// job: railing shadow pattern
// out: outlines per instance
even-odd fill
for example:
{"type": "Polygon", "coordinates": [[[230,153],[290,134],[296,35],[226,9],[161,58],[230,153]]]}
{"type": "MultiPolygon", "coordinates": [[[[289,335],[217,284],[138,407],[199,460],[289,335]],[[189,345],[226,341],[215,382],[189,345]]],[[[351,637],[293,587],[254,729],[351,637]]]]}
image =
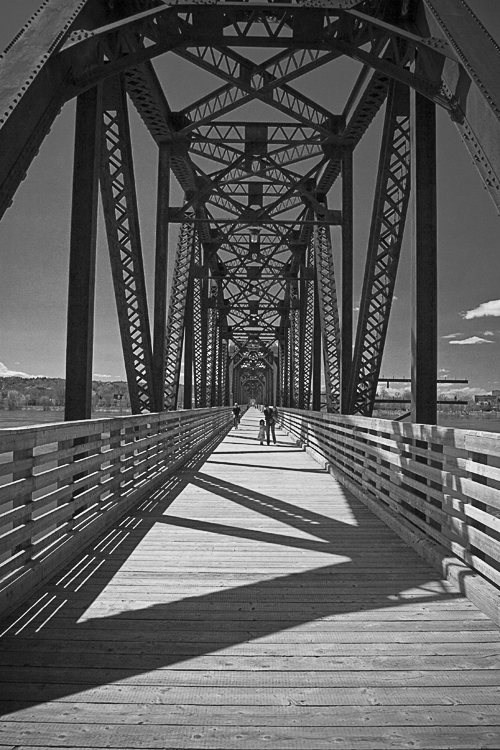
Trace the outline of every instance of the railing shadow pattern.
{"type": "MultiPolygon", "coordinates": [[[[462,630],[486,631],[486,642],[492,625],[465,603],[460,628],[445,615],[458,597],[424,564],[400,568],[406,556],[415,555],[354,498],[345,497],[356,523],[349,524],[220,478],[199,470],[216,443],[185,465],[61,573],[46,590],[3,624],[0,656],[3,679],[8,685],[0,697],[2,710],[10,712],[77,694],[77,701],[96,701],[95,687],[116,685],[116,691],[137,702],[144,690],[161,700],[161,689],[175,688],[178,702],[188,687],[213,682],[213,674],[200,663],[190,668],[187,661],[308,624],[319,631],[329,619],[343,619],[346,634],[368,620],[373,631],[382,623],[386,638],[394,608],[402,609],[393,625],[399,643],[405,643],[405,631],[413,629],[416,618],[423,629],[430,604],[433,612],[431,629],[448,629],[457,645],[451,668],[448,664],[450,685],[456,683],[459,670],[477,668],[477,661],[463,653],[462,630]],[[154,525],[206,531],[212,534],[332,555],[333,563],[264,580],[259,580],[195,596],[176,595],[175,601],[149,604],[141,599],[140,586],[130,603],[120,602],[121,612],[113,614],[91,607],[154,525]],[[290,534],[181,517],[168,513],[171,504],[189,484],[243,508],[262,518],[286,524],[290,534]],[[376,580],[383,548],[385,580],[372,587],[373,576],[376,580]],[[367,550],[366,534],[372,534],[375,521],[378,546],[367,550]],[[443,620],[436,619],[436,608],[441,601],[443,620]],[[148,672],[156,671],[153,686],[148,672]],[[168,670],[176,664],[186,671],[168,670]],[[69,651],[61,647],[61,642],[69,642],[69,651]],[[18,667],[29,662],[29,672],[18,667]],[[293,532],[304,532],[309,536],[297,537],[293,532]]],[[[425,654],[420,662],[395,645],[392,669],[369,674],[371,687],[412,688],[422,683],[422,663],[430,664],[425,654]]],[[[319,683],[316,671],[310,687],[321,689],[331,684],[331,667],[340,671],[342,688],[363,686],[362,660],[354,653],[321,659],[326,676],[319,683]]],[[[499,677],[495,655],[481,660],[481,684],[495,684],[499,677]]],[[[254,674],[255,687],[271,689],[279,677],[262,663],[254,674]]],[[[230,684],[238,668],[233,657],[221,655],[217,661],[224,684],[230,684]]],[[[175,570],[157,570],[158,581],[175,578],[175,570]]],[[[279,676],[292,685],[298,675],[279,676]]],[[[279,449],[287,454],[298,450],[290,446],[279,449]]],[[[226,584],[231,575],[220,573],[226,584]]],[[[198,582],[202,573],[191,573],[198,582]]],[[[219,463],[214,457],[204,464],[219,463]]],[[[61,711],[60,721],[69,721],[61,711]]]]}
{"type": "Polygon", "coordinates": [[[488,432],[478,432],[368,418],[284,409],[281,416],[283,425],[296,440],[329,466],[335,475],[386,523],[422,554],[494,620],[500,623],[500,435],[488,432]]]}
{"type": "Polygon", "coordinates": [[[140,498],[190,457],[200,451],[207,441],[230,428],[230,408],[220,408],[131,416],[12,429],[0,430],[0,610],[4,613],[14,608],[39,585],[108,526],[130,509],[140,498]]]}

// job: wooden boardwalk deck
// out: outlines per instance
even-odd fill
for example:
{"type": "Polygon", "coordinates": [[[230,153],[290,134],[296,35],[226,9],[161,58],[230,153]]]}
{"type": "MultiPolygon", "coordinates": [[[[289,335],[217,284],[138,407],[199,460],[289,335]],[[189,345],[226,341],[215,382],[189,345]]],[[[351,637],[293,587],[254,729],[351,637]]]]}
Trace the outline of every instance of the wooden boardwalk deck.
{"type": "Polygon", "coordinates": [[[407,748],[500,748],[500,633],[497,627],[422,561],[360,503],[280,432],[277,446],[260,446],[256,438],[259,413],[251,409],[212,454],[184,468],[3,624],[1,641],[1,748],[177,748],[293,750],[407,748]]]}

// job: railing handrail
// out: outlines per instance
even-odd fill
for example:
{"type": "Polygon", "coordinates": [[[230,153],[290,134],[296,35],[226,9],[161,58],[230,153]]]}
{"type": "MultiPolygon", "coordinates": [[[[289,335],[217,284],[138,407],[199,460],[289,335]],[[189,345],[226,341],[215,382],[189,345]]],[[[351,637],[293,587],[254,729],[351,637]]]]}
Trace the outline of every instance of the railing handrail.
{"type": "Polygon", "coordinates": [[[325,461],[336,476],[381,518],[447,576],[497,622],[500,618],[500,434],[353,416],[301,411],[297,409],[280,408],[281,423],[294,437],[317,457],[325,461]]]}
{"type": "Polygon", "coordinates": [[[5,613],[15,607],[37,587],[108,526],[122,516],[150,490],[176,468],[194,455],[232,423],[231,407],[210,408],[101,418],[0,430],[0,612],[5,613]]]}

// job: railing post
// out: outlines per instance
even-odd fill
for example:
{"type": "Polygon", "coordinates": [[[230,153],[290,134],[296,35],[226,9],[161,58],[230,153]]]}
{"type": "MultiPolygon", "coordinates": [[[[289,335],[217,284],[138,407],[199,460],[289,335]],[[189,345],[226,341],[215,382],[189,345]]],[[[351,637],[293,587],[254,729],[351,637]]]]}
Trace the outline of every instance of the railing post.
{"type": "MultiPolygon", "coordinates": [[[[24,469],[13,473],[13,481],[17,481],[23,479],[27,479],[33,476],[33,447],[13,451],[13,462],[24,461],[29,461],[29,465],[24,469]]],[[[33,546],[32,535],[28,539],[13,550],[14,554],[18,554],[22,551],[26,559],[31,559],[31,551],[33,546]]],[[[12,502],[12,508],[31,505],[32,500],[32,495],[31,491],[26,491],[23,495],[12,502]]],[[[24,521],[25,525],[34,525],[31,511],[28,519],[24,521]]]]}

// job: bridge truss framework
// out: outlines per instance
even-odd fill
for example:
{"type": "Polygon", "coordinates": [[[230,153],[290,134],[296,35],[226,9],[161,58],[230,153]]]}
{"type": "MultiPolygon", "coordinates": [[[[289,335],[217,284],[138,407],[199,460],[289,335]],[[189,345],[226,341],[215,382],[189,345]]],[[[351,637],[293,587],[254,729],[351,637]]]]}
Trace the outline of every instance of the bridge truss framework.
{"type": "Polygon", "coordinates": [[[164,0],[46,0],[3,54],[0,104],[0,217],[5,212],[60,109],[71,98],[77,98],[71,226],[66,379],[66,419],[90,418],[98,193],[101,193],[127,379],[134,413],[175,409],[179,404],[179,382],[184,379],[182,407],[219,406],[251,398],[303,409],[320,409],[323,382],[328,412],[372,415],[393,297],[404,229],[410,205],[414,213],[413,241],[412,416],[414,421],[434,423],[436,412],[437,332],[435,107],[445,108],[460,132],[495,203],[500,209],[500,50],[463,0],[321,0],[283,3],[164,0]],[[386,106],[358,326],[353,337],[353,152],[382,106],[386,106]],[[158,147],[158,194],[152,331],[147,300],[128,111],[132,103],[158,147]],[[221,85],[179,112],[172,111],[152,61],[170,51],[220,79],[221,85]],[[342,112],[332,112],[293,86],[293,82],[345,55],[360,63],[360,73],[342,112]],[[266,104],[277,112],[275,120],[249,122],[232,115],[253,101],[266,104]],[[172,205],[171,177],[177,180],[185,197],[182,206],[172,205]],[[169,226],[179,227],[176,249],[169,247],[169,226]],[[339,247],[341,262],[336,284],[333,249],[339,247]],[[335,182],[341,181],[339,205],[331,205],[335,182]]]}

